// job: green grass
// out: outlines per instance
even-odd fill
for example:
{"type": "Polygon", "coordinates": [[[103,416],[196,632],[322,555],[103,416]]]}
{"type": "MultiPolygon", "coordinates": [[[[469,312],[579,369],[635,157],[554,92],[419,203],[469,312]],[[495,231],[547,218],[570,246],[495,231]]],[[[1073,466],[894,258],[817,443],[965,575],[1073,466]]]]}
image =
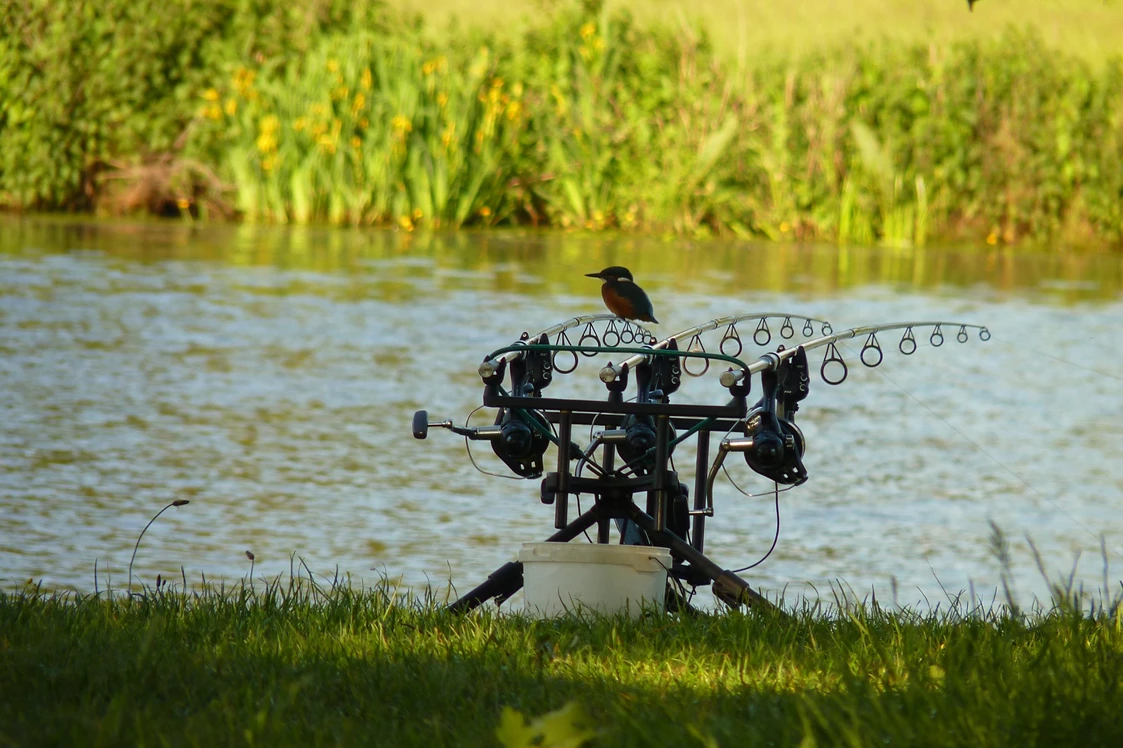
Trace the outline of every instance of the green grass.
{"type": "Polygon", "coordinates": [[[1118,605],[1083,615],[1068,603],[1028,616],[1002,608],[975,611],[961,605],[928,614],[883,611],[874,604],[846,606],[836,616],[808,608],[788,618],[754,613],[642,619],[591,618],[541,622],[513,616],[447,614],[431,601],[403,600],[387,587],[359,590],[342,583],[323,587],[293,580],[184,594],[166,585],[134,599],[42,595],[33,590],[0,596],[0,745],[497,745],[501,721],[510,746],[518,715],[535,717],[570,706],[547,731],[560,738],[575,714],[595,730],[594,745],[1108,745],[1123,734],[1123,624],[1118,605]]]}

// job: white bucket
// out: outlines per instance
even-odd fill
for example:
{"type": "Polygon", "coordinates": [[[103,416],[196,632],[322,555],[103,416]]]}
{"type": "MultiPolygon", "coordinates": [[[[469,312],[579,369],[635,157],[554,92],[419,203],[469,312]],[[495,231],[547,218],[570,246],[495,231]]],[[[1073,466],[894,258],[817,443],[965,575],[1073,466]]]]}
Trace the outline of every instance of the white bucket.
{"type": "Polygon", "coordinates": [[[625,611],[634,619],[645,609],[663,612],[667,572],[671,565],[671,554],[666,548],[647,546],[549,542],[523,544],[518,559],[523,565],[524,591],[527,614],[541,618],[550,618],[584,610],[605,614],[613,614],[625,611]]]}

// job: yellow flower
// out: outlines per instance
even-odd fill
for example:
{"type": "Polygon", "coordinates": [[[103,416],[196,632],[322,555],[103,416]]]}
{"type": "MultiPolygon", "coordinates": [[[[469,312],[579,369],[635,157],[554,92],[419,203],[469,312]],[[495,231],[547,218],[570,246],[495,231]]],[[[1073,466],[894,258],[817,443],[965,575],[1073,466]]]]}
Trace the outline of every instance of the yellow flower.
{"type": "Polygon", "coordinates": [[[352,147],[356,150],[360,149],[362,144],[362,140],[357,136],[353,136],[350,141],[352,147]]]}
{"type": "Polygon", "coordinates": [[[264,171],[271,171],[275,168],[279,161],[278,157],[274,154],[271,154],[262,160],[262,167],[264,171]]]}
{"type": "Polygon", "coordinates": [[[513,101],[508,104],[506,112],[507,118],[512,121],[518,118],[521,111],[521,103],[517,101],[513,101]]]}
{"type": "Polygon", "coordinates": [[[296,132],[301,132],[307,127],[308,123],[307,119],[304,117],[297,117],[293,124],[293,130],[296,132]]]}
{"type": "Polygon", "coordinates": [[[261,153],[266,154],[274,152],[277,146],[277,134],[280,124],[278,117],[271,114],[263,117],[259,124],[259,135],[256,141],[257,148],[261,153]]]}
{"type": "Polygon", "coordinates": [[[216,120],[220,119],[222,115],[222,109],[216,104],[211,104],[203,108],[202,115],[209,119],[216,120]]]}
{"type": "Polygon", "coordinates": [[[420,221],[423,217],[423,213],[420,208],[416,208],[412,213],[412,217],[414,221],[420,221]]]}
{"type": "Polygon", "coordinates": [[[489,207],[485,206],[479,210],[479,214],[485,218],[491,215],[491,211],[489,207]]]}
{"type": "Polygon", "coordinates": [[[404,215],[399,218],[399,224],[402,229],[406,231],[413,231],[413,223],[408,215],[404,215]]]}
{"type": "Polygon", "coordinates": [[[190,199],[183,197],[176,199],[177,207],[181,210],[186,210],[190,207],[191,201],[190,199]]]}
{"type": "Polygon", "coordinates": [[[237,103],[236,99],[232,98],[228,98],[225,103],[225,107],[224,108],[227,115],[232,117],[236,114],[237,108],[237,103]]]}
{"type": "Polygon", "coordinates": [[[276,148],[277,142],[275,135],[271,132],[262,131],[256,140],[256,146],[261,153],[266,154],[273,152],[276,148]]]}
{"type": "Polygon", "coordinates": [[[786,233],[790,230],[790,226],[785,220],[780,224],[779,228],[782,233],[786,233]]]}
{"type": "Polygon", "coordinates": [[[324,151],[329,154],[333,154],[336,152],[337,144],[334,137],[327,135],[321,135],[316,141],[318,146],[324,151]]]}
{"type": "Polygon", "coordinates": [[[369,90],[372,86],[372,77],[371,73],[369,69],[363,69],[361,76],[361,85],[364,90],[369,90]]]}
{"type": "Polygon", "coordinates": [[[427,77],[432,75],[435,70],[437,66],[436,61],[425,61],[422,66],[422,71],[423,75],[427,77]]]}
{"type": "Polygon", "coordinates": [[[209,88],[202,95],[205,100],[214,102],[219,100],[220,96],[219,92],[214,88],[209,88]]]}
{"type": "Polygon", "coordinates": [[[352,111],[356,116],[365,106],[365,95],[361,93],[355,94],[352,104],[352,111]]]}
{"type": "Polygon", "coordinates": [[[986,243],[989,245],[996,245],[998,241],[998,237],[996,233],[992,231],[986,238],[986,243]]]}
{"type": "Polygon", "coordinates": [[[583,39],[587,39],[596,33],[596,24],[590,21],[583,25],[580,30],[580,34],[583,39]]]}
{"type": "Polygon", "coordinates": [[[358,125],[360,129],[366,129],[369,125],[369,121],[366,117],[359,119],[358,125]]]}
{"type": "Polygon", "coordinates": [[[328,71],[333,73],[339,71],[339,65],[338,61],[333,58],[329,58],[326,63],[328,71]]]}
{"type": "Polygon", "coordinates": [[[446,149],[449,147],[455,136],[456,124],[454,121],[448,123],[446,130],[442,133],[441,138],[442,144],[446,149]]]}
{"type": "Polygon", "coordinates": [[[441,109],[447,104],[448,100],[448,95],[444,92],[439,92],[436,97],[436,101],[441,109]]]}
{"type": "Polygon", "coordinates": [[[253,94],[252,87],[256,76],[256,72],[245,68],[240,68],[234,73],[233,85],[237,93],[244,98],[251,98],[253,94]]]}
{"type": "Polygon", "coordinates": [[[409,118],[399,114],[392,119],[391,124],[394,131],[398,136],[403,136],[407,133],[412,131],[412,124],[409,118]]]}

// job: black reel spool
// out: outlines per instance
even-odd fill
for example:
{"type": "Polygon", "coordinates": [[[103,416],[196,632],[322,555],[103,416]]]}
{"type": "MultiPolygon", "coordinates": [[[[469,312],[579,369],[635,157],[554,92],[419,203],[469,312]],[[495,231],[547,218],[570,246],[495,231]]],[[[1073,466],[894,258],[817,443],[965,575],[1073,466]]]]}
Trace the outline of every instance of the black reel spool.
{"type": "Polygon", "coordinates": [[[758,410],[749,418],[746,428],[746,435],[752,439],[753,445],[744,454],[747,465],[755,472],[778,483],[789,485],[801,485],[809,476],[801,460],[806,446],[803,434],[795,423],[787,419],[780,419],[773,413],[758,410]]]}
{"type": "MultiPolygon", "coordinates": [[[[652,416],[631,414],[627,416],[621,426],[626,435],[623,441],[618,443],[618,452],[625,462],[632,466],[637,474],[645,474],[651,470],[654,465],[655,456],[654,448],[658,439],[652,416]]],[[[675,431],[672,425],[668,430],[669,455],[673,454],[673,445],[675,437],[675,431]]]]}
{"type": "Polygon", "coordinates": [[[550,444],[548,437],[549,425],[541,415],[531,411],[501,409],[494,424],[501,427],[499,436],[490,441],[493,451],[513,472],[524,478],[537,478],[543,474],[543,457],[550,444]]]}
{"type": "Polygon", "coordinates": [[[806,443],[802,432],[794,421],[794,414],[798,409],[798,403],[807,396],[809,377],[806,353],[801,347],[793,357],[784,360],[777,370],[761,372],[763,394],[746,423],[746,436],[751,439],[752,445],[744,454],[746,462],[752,470],[765,477],[786,485],[799,485],[807,481],[808,475],[802,461],[806,443]],[[790,414],[791,418],[777,415],[777,402],[778,396],[785,416],[790,414]]]}
{"type": "MultiPolygon", "coordinates": [[[[671,394],[678,390],[682,379],[682,369],[678,356],[655,356],[653,361],[640,364],[636,369],[637,393],[637,402],[669,403],[671,394]]],[[[625,440],[618,445],[619,454],[635,469],[637,474],[649,472],[654,465],[654,449],[658,438],[652,416],[629,414],[620,426],[626,433],[625,440]]],[[[668,424],[668,455],[672,455],[676,429],[668,424]]],[[[678,351],[677,341],[671,340],[665,350],[678,351]]]]}

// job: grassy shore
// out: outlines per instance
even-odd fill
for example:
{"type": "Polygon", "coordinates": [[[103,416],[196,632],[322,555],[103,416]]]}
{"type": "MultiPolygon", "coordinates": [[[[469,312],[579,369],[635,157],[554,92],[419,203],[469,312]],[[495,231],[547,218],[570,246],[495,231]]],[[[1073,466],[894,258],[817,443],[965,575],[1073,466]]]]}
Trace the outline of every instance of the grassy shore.
{"type": "Polygon", "coordinates": [[[430,603],[401,600],[388,588],[358,589],[279,581],[183,595],[166,585],[139,598],[53,597],[30,591],[0,597],[0,745],[533,745],[674,745],[1110,745],[1123,733],[1123,621],[1118,606],[1087,615],[1066,604],[1029,616],[1007,609],[887,613],[874,605],[845,607],[837,616],[807,609],[788,618],[751,613],[652,618],[636,622],[607,618],[542,622],[490,613],[453,617],[430,603]]]}

